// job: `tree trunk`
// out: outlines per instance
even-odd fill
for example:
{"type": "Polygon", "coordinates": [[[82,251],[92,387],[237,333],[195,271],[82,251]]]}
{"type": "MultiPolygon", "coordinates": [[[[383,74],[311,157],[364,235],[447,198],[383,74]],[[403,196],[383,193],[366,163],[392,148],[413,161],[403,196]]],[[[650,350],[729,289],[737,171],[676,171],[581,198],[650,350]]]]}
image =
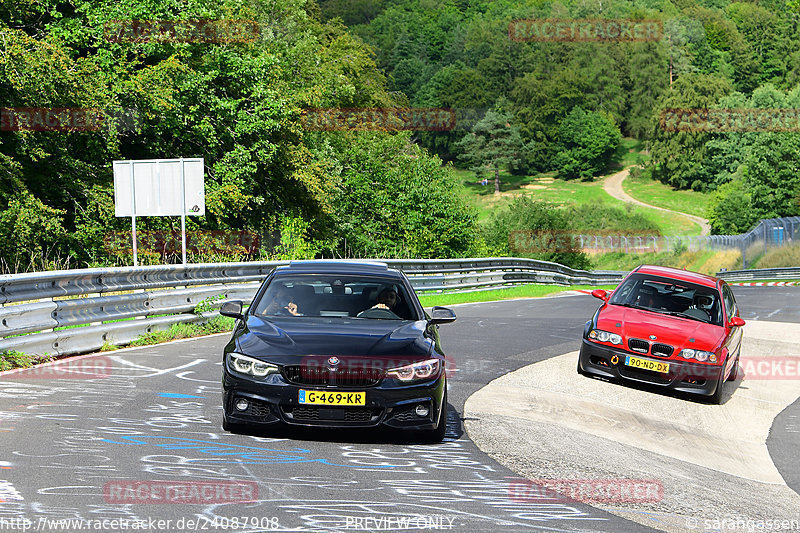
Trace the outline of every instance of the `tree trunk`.
{"type": "Polygon", "coordinates": [[[500,192],[500,186],[499,169],[496,165],[495,167],[495,178],[494,183],[495,187],[494,194],[499,194],[500,192]]]}

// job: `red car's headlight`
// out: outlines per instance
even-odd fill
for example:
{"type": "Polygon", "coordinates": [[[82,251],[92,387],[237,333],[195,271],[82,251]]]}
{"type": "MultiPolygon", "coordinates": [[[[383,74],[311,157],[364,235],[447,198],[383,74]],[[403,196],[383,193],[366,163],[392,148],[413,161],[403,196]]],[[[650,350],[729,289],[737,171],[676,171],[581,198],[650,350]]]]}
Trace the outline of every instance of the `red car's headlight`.
{"type": "Polygon", "coordinates": [[[595,340],[602,342],[609,342],[615,345],[618,345],[622,343],[622,338],[620,335],[601,330],[593,329],[588,335],[590,339],[595,340]]]}
{"type": "Polygon", "coordinates": [[[717,363],[717,358],[715,353],[706,351],[690,349],[682,349],[679,355],[684,358],[689,359],[695,359],[701,362],[707,361],[713,363],[717,363]]]}

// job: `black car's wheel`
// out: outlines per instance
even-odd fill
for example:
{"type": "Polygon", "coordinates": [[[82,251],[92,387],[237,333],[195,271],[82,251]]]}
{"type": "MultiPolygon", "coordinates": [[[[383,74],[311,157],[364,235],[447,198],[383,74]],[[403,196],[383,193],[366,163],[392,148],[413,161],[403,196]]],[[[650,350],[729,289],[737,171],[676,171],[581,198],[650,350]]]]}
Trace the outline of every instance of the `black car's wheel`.
{"type": "Polygon", "coordinates": [[[425,442],[430,443],[439,443],[444,439],[447,427],[447,414],[448,406],[446,388],[444,396],[443,394],[442,406],[440,410],[437,428],[432,430],[425,431],[422,437],[425,442]]]}

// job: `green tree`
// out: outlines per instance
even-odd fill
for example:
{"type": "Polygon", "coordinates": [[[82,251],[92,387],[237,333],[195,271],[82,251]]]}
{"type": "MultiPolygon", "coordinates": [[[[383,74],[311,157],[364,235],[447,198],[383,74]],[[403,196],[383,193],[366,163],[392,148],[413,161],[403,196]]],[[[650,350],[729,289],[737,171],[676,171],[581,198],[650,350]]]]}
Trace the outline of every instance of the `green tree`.
{"type": "Polygon", "coordinates": [[[341,172],[338,185],[332,201],[334,222],[338,232],[338,243],[331,253],[346,257],[402,257],[441,258],[469,256],[478,244],[475,212],[454,192],[459,186],[450,166],[442,166],[440,158],[428,154],[418,146],[411,143],[408,135],[366,134],[347,134],[335,142],[342,142],[341,172]]]}
{"type": "Polygon", "coordinates": [[[490,222],[484,228],[486,244],[495,255],[523,257],[555,262],[579,269],[585,269],[591,266],[588,256],[581,250],[573,235],[566,212],[551,204],[534,200],[527,196],[517,196],[508,207],[495,213],[490,222]]]}
{"type": "Polygon", "coordinates": [[[760,218],[768,218],[800,215],[800,156],[800,133],[764,133],[759,136],[750,151],[745,163],[744,178],[753,208],[760,218]]]}
{"type": "Polygon", "coordinates": [[[670,109],[705,109],[714,107],[721,98],[730,92],[730,86],[727,81],[716,76],[701,74],[685,74],[678,78],[671,88],[660,101],[655,113],[657,122],[651,140],[648,145],[651,156],[650,169],[656,179],[680,189],[691,188],[697,190],[705,190],[709,185],[702,179],[705,175],[701,164],[705,158],[706,144],[711,137],[709,133],[692,131],[673,131],[667,128],[668,124],[658,122],[664,112],[670,109]]]}
{"type": "Polygon", "coordinates": [[[559,127],[558,144],[558,151],[553,162],[559,177],[566,179],[579,178],[587,181],[608,165],[621,140],[621,135],[617,126],[610,119],[599,113],[587,112],[577,106],[564,120],[559,127]]]}
{"type": "Polygon", "coordinates": [[[472,171],[480,178],[487,170],[494,173],[494,184],[495,194],[500,194],[500,169],[510,170],[516,168],[520,161],[520,151],[522,147],[522,142],[519,129],[511,124],[512,118],[509,114],[493,110],[489,110],[484,117],[474,125],[471,132],[464,136],[457,146],[461,152],[459,158],[469,164],[472,171]]]}
{"type": "Polygon", "coordinates": [[[739,234],[747,232],[760,219],[752,206],[751,196],[747,191],[745,183],[740,179],[736,179],[720,186],[713,195],[708,207],[708,218],[713,234],[739,234]]]}

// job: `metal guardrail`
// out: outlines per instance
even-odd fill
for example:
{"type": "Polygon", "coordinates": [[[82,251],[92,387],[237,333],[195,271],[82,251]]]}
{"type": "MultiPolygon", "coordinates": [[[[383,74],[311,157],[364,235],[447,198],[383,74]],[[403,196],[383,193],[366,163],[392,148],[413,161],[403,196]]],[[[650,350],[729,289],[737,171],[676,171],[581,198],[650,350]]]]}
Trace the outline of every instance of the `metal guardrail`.
{"type": "MultiPolygon", "coordinates": [[[[250,300],[269,271],[287,261],[174,265],[57,271],[0,276],[0,352],[15,351],[39,355],[68,355],[98,350],[105,344],[122,345],[155,330],[166,329],[177,323],[204,322],[217,315],[216,310],[200,314],[193,313],[198,304],[207,299],[209,308],[216,309],[226,300],[250,300]]],[[[618,283],[626,273],[611,271],[591,272],[571,269],[560,264],[521,258],[478,258],[443,260],[381,260],[390,266],[405,271],[415,290],[420,292],[487,289],[526,283],[584,284],[593,285],[618,283]]]]}
{"type": "Polygon", "coordinates": [[[717,277],[729,281],[746,281],[759,279],[763,280],[784,279],[800,279],[800,267],[782,267],[780,268],[754,269],[748,270],[721,271],[717,273],[717,277]]]}

